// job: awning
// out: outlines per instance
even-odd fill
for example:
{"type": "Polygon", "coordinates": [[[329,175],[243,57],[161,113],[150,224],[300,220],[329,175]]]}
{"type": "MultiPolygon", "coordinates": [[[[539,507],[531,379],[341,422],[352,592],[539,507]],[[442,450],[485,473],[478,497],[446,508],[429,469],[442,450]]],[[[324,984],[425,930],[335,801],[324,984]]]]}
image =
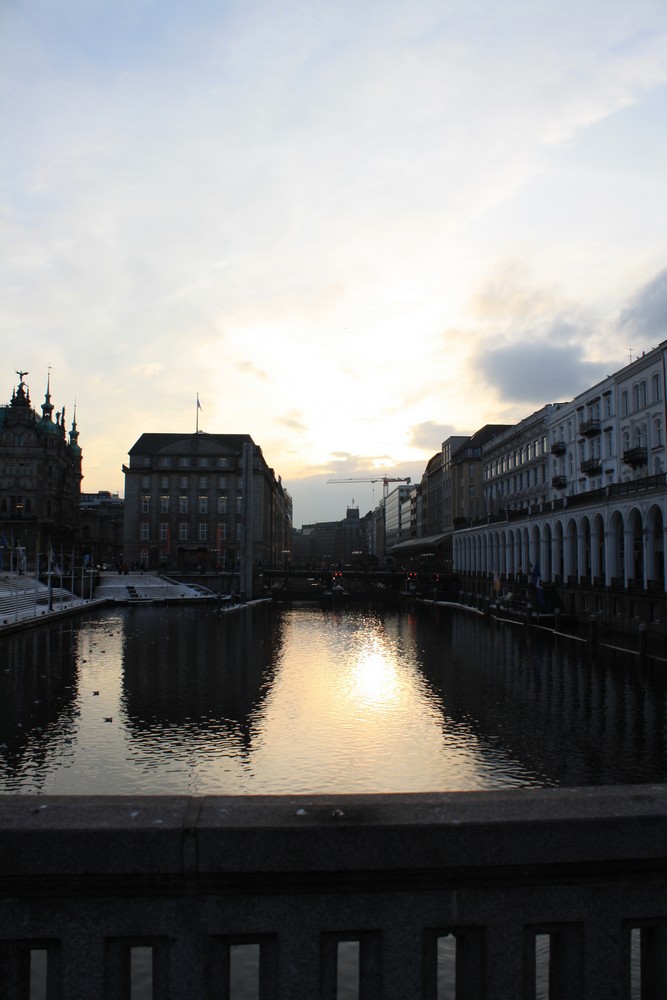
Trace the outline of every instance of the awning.
{"type": "Polygon", "coordinates": [[[448,532],[435,535],[412,538],[398,543],[387,550],[387,555],[398,555],[406,553],[422,554],[426,555],[430,551],[441,545],[443,541],[454,533],[448,532]]]}

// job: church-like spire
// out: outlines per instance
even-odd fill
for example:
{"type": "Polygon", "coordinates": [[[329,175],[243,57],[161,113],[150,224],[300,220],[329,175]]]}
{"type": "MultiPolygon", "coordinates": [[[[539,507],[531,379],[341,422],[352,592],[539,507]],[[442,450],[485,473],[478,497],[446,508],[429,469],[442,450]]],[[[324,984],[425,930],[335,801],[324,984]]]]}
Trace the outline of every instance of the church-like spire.
{"type": "Polygon", "coordinates": [[[78,443],[79,433],[76,421],[76,401],[74,404],[74,414],[70,434],[70,446],[74,452],[80,452],[80,447],[78,443]]]}
{"type": "Polygon", "coordinates": [[[47,387],[45,397],[45,401],[41,407],[43,415],[43,419],[46,421],[51,421],[54,407],[51,402],[50,385],[50,369],[47,378],[47,387]]]}

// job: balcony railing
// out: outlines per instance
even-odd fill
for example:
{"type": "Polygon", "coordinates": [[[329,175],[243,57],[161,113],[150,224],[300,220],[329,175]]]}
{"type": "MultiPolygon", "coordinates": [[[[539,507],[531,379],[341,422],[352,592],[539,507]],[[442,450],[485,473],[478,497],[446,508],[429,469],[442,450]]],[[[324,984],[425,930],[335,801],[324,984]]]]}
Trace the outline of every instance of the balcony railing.
{"type": "Polygon", "coordinates": [[[646,447],[640,446],[628,450],[624,450],[623,455],[623,462],[633,468],[646,465],[648,461],[648,452],[646,447]]]}
{"type": "Polygon", "coordinates": [[[581,421],[579,426],[580,434],[587,437],[599,435],[601,431],[600,424],[600,420],[597,418],[592,418],[588,420],[581,421]]]}
{"type": "Polygon", "coordinates": [[[567,485],[567,477],[563,475],[556,475],[552,477],[551,483],[553,488],[559,490],[565,489],[567,485]]]}
{"type": "Polygon", "coordinates": [[[648,786],[371,796],[164,797],[8,796],[0,799],[3,850],[0,854],[0,992],[3,997],[43,996],[84,1000],[132,1000],[132,973],[142,964],[147,993],[155,1000],[251,996],[266,1000],[333,1000],[340,995],[338,969],[347,961],[355,968],[360,998],[437,1000],[439,967],[448,962],[457,1000],[534,998],[541,967],[549,982],[549,995],[570,1000],[608,1000],[613,997],[666,995],[667,885],[667,787],[648,786]],[[234,971],[244,964],[244,993],[238,991],[234,971]]]}
{"type": "Polygon", "coordinates": [[[554,440],[551,445],[550,449],[552,454],[557,455],[561,455],[565,454],[566,450],[566,445],[564,441],[560,440],[554,440]]]}
{"type": "Polygon", "coordinates": [[[600,475],[602,471],[602,466],[601,459],[593,457],[582,461],[581,466],[581,471],[587,476],[591,477],[600,475]]]}

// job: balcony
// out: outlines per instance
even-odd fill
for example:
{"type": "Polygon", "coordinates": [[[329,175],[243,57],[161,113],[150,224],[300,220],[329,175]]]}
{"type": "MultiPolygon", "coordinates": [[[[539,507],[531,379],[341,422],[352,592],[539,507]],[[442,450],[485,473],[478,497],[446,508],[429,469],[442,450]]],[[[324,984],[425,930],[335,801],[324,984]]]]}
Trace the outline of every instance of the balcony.
{"type": "Polygon", "coordinates": [[[589,438],[601,434],[600,422],[599,418],[592,418],[588,420],[581,421],[579,429],[581,435],[589,438]]]}
{"type": "Polygon", "coordinates": [[[567,484],[567,477],[563,475],[556,475],[552,477],[551,483],[552,487],[557,490],[562,490],[566,488],[567,484]]]}
{"type": "Polygon", "coordinates": [[[592,457],[581,462],[581,470],[587,477],[595,477],[601,475],[602,471],[602,465],[600,457],[592,457]]]}
{"type": "Polygon", "coordinates": [[[610,997],[639,995],[639,965],[642,997],[665,996],[665,979],[667,787],[647,786],[401,795],[202,797],[5,796],[2,801],[3,850],[0,859],[0,963],[3,997],[46,996],[39,986],[48,980],[48,997],[127,1000],[133,995],[129,971],[143,960],[149,995],[159,1000],[236,996],[230,967],[244,961],[249,996],[285,1000],[338,997],[337,966],[351,953],[356,956],[360,996],[383,1000],[438,997],[438,960],[444,952],[455,966],[457,997],[534,997],[538,946],[548,951],[550,994],[570,1000],[606,1000],[610,997]]]}
{"type": "Polygon", "coordinates": [[[554,440],[551,445],[550,451],[554,455],[559,456],[565,454],[566,450],[566,445],[564,441],[560,440],[554,440]]]}
{"type": "Polygon", "coordinates": [[[623,462],[633,468],[635,468],[647,465],[648,461],[648,452],[646,447],[641,446],[626,450],[623,453],[623,462]]]}

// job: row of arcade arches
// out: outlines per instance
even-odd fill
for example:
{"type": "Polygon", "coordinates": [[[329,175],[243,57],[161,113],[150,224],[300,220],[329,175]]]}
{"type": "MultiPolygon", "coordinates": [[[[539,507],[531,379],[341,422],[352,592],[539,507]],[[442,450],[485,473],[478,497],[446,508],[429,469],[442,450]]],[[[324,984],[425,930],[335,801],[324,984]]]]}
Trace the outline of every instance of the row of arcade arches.
{"type": "Polygon", "coordinates": [[[666,590],[664,549],[665,520],[662,503],[653,502],[644,509],[636,505],[624,511],[562,513],[557,516],[538,518],[512,526],[507,523],[461,530],[454,535],[454,569],[463,574],[497,574],[501,577],[511,579],[522,573],[527,574],[537,565],[542,581],[587,582],[626,587],[631,580],[645,587],[651,583],[666,590]]]}

